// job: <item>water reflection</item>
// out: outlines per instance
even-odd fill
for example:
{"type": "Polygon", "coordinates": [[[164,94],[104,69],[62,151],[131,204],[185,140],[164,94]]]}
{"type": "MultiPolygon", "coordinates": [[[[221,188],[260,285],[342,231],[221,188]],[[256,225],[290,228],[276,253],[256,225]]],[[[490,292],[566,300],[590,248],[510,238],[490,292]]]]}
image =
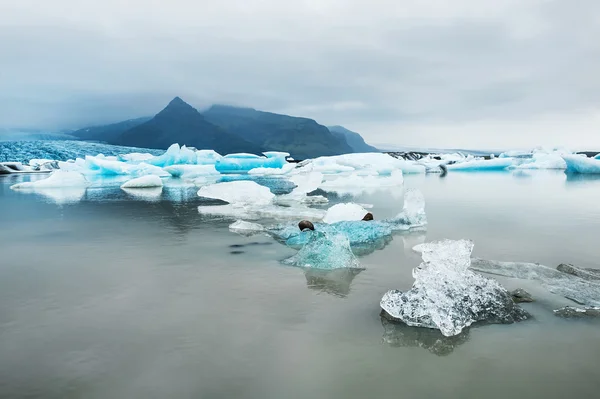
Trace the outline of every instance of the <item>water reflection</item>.
{"type": "Polygon", "coordinates": [[[412,327],[405,324],[392,322],[382,316],[381,321],[384,331],[382,341],[392,347],[417,347],[425,349],[438,356],[446,356],[453,352],[455,348],[465,343],[469,340],[469,329],[465,329],[461,334],[451,337],[447,337],[441,334],[439,330],[417,327],[412,327]]]}
{"type": "Polygon", "coordinates": [[[566,182],[567,184],[571,184],[575,183],[576,184],[580,183],[582,184],[590,182],[595,182],[600,181],[600,174],[588,174],[570,173],[566,173],[566,182]]]}
{"type": "Polygon", "coordinates": [[[330,294],[339,297],[346,297],[350,292],[351,285],[355,277],[365,269],[357,269],[351,268],[345,269],[325,270],[306,268],[304,270],[307,286],[309,289],[330,294]]]}

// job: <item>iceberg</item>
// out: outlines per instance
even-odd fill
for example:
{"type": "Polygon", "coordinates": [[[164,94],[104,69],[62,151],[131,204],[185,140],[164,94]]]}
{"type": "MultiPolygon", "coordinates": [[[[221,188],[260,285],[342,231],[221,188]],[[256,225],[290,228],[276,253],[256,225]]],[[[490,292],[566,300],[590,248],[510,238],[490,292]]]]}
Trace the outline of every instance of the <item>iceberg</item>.
{"type": "Polygon", "coordinates": [[[566,169],[566,164],[562,157],[558,154],[538,153],[534,153],[531,158],[520,163],[515,164],[510,168],[519,169],[557,169],[562,170],[566,169]]]}
{"type": "Polygon", "coordinates": [[[425,173],[425,167],[420,165],[396,158],[384,153],[353,153],[344,155],[320,157],[309,161],[302,169],[307,168],[312,171],[319,172],[326,174],[335,174],[363,170],[367,170],[380,175],[389,175],[395,170],[401,170],[405,173],[425,173]]]}
{"type": "Polygon", "coordinates": [[[176,142],[170,146],[164,154],[159,156],[148,159],[144,162],[154,166],[163,167],[180,164],[197,164],[197,156],[196,152],[186,147],[185,145],[180,147],[176,142]]]}
{"type": "Polygon", "coordinates": [[[403,322],[410,326],[439,329],[444,336],[456,336],[475,322],[500,323],[511,323],[527,319],[528,315],[524,310],[514,303],[509,292],[496,281],[475,273],[469,270],[473,245],[471,240],[445,240],[421,245],[423,262],[413,270],[414,283],[411,289],[406,292],[391,290],[384,295],[380,303],[384,316],[390,320],[403,322]]]}
{"type": "Polygon", "coordinates": [[[513,278],[536,281],[550,292],[554,294],[562,296],[579,304],[589,306],[600,306],[600,281],[591,279],[587,280],[579,276],[565,272],[542,265],[534,263],[514,262],[501,262],[476,258],[472,260],[471,268],[476,271],[485,273],[513,278]]]}
{"type": "Polygon", "coordinates": [[[201,165],[215,165],[218,160],[222,158],[220,154],[213,150],[199,150],[197,151],[196,152],[196,164],[201,165]]]}
{"type": "Polygon", "coordinates": [[[163,185],[161,178],[155,175],[149,175],[129,180],[120,186],[124,189],[129,187],[129,189],[136,188],[151,188],[162,187],[163,185]]]}
{"type": "Polygon", "coordinates": [[[329,208],[326,213],[323,219],[323,222],[330,224],[342,221],[359,221],[363,219],[368,212],[361,206],[357,204],[353,203],[344,203],[340,204],[337,204],[329,208]]]}
{"type": "Polygon", "coordinates": [[[592,174],[600,174],[600,159],[588,158],[584,155],[563,155],[562,157],[566,164],[566,172],[569,173],[592,174]]]}
{"type": "Polygon", "coordinates": [[[252,169],[261,168],[281,168],[288,163],[287,162],[286,158],[290,154],[282,152],[267,152],[264,157],[252,154],[239,153],[237,154],[229,154],[217,160],[215,166],[217,171],[221,173],[246,173],[252,169]]]}
{"type": "Polygon", "coordinates": [[[259,224],[245,221],[241,220],[238,220],[230,225],[229,226],[229,230],[236,233],[243,235],[253,235],[264,231],[265,230],[263,226],[259,224]]]}
{"type": "Polygon", "coordinates": [[[494,158],[496,159],[484,160],[476,160],[468,161],[446,165],[446,168],[450,171],[497,171],[504,170],[513,165],[513,158],[494,158]]]}
{"type": "Polygon", "coordinates": [[[358,260],[351,250],[348,238],[344,235],[331,235],[321,232],[316,231],[310,232],[310,236],[306,244],[293,256],[283,261],[284,264],[300,267],[308,268],[325,269],[329,270],[343,268],[360,268],[358,260]]]}
{"type": "Polygon", "coordinates": [[[197,194],[201,197],[217,199],[233,204],[244,205],[250,205],[257,207],[271,204],[276,196],[266,187],[260,185],[253,181],[243,180],[239,181],[234,181],[219,183],[201,187],[197,194]]]}
{"type": "Polygon", "coordinates": [[[137,163],[147,161],[154,158],[156,156],[155,155],[148,153],[141,153],[133,152],[135,153],[124,154],[120,154],[117,156],[117,160],[122,162],[137,163]]]}
{"type": "Polygon", "coordinates": [[[199,177],[208,176],[217,176],[221,174],[215,169],[214,165],[207,164],[205,165],[174,165],[165,167],[164,171],[168,172],[171,176],[177,178],[194,179],[199,177]]]}
{"type": "Polygon", "coordinates": [[[14,190],[30,189],[49,188],[87,187],[89,183],[81,173],[57,170],[52,172],[48,178],[29,182],[18,183],[11,186],[10,188],[14,190]]]}
{"type": "Polygon", "coordinates": [[[402,188],[404,181],[402,170],[393,170],[390,175],[384,176],[355,172],[348,175],[341,175],[334,179],[324,181],[318,188],[328,192],[334,192],[341,195],[349,194],[352,195],[371,194],[378,191],[393,188],[402,188]]]}
{"type": "Polygon", "coordinates": [[[251,175],[272,176],[283,175],[289,174],[294,168],[295,170],[296,165],[292,163],[287,163],[280,168],[262,167],[254,168],[248,171],[248,174],[251,175]]]}

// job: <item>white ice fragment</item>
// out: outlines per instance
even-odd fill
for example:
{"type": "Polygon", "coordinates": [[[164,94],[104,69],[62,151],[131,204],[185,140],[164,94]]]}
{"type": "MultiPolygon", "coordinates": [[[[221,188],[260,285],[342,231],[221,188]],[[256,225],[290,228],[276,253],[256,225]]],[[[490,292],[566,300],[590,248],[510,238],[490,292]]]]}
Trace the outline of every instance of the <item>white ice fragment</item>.
{"type": "Polygon", "coordinates": [[[154,175],[148,175],[137,178],[132,179],[128,181],[121,185],[121,188],[151,188],[162,187],[163,183],[162,179],[158,176],[154,175]]]}
{"type": "Polygon", "coordinates": [[[238,220],[230,225],[229,226],[230,231],[245,235],[250,235],[259,233],[265,230],[263,226],[259,224],[246,221],[242,220],[238,220]]]}
{"type": "Polygon", "coordinates": [[[301,174],[295,175],[290,178],[290,181],[296,185],[296,186],[289,195],[293,197],[302,196],[307,194],[318,189],[321,184],[323,180],[323,174],[319,172],[313,172],[306,174],[301,174]]]}
{"type": "Polygon", "coordinates": [[[263,205],[268,205],[272,203],[275,196],[268,187],[262,186],[253,181],[233,181],[229,182],[224,182],[201,187],[197,194],[202,197],[217,199],[233,204],[247,204],[257,208],[263,205]]]}
{"type": "Polygon", "coordinates": [[[122,190],[129,195],[137,199],[144,201],[151,202],[155,202],[160,200],[162,193],[163,187],[133,188],[126,188],[122,187],[122,190]]]}
{"type": "Polygon", "coordinates": [[[337,204],[329,208],[326,213],[324,219],[323,217],[323,222],[330,224],[339,222],[344,221],[361,221],[368,212],[366,209],[359,205],[354,203],[343,203],[341,204],[337,204]]]}
{"type": "Polygon", "coordinates": [[[146,161],[154,158],[154,155],[153,155],[149,153],[129,153],[127,154],[123,154],[119,155],[117,159],[120,161],[134,163],[146,161]]]}
{"type": "Polygon", "coordinates": [[[22,189],[55,188],[76,187],[86,187],[89,183],[81,173],[57,170],[52,172],[48,178],[29,182],[18,183],[11,186],[11,189],[17,190],[22,189]]]}
{"type": "Polygon", "coordinates": [[[406,190],[404,197],[403,211],[396,216],[393,220],[397,225],[397,229],[402,229],[402,225],[408,228],[413,228],[422,227],[427,225],[427,219],[425,209],[425,201],[423,195],[419,189],[410,189],[406,190]]]}
{"type": "Polygon", "coordinates": [[[386,316],[394,320],[401,321],[411,326],[439,329],[444,336],[457,336],[465,328],[478,321],[484,321],[492,323],[510,323],[525,319],[529,315],[514,303],[510,294],[496,281],[472,272],[468,269],[473,245],[472,241],[464,240],[455,241],[446,240],[422,245],[423,264],[413,270],[414,283],[411,289],[404,293],[393,289],[384,295],[380,304],[386,316]]]}

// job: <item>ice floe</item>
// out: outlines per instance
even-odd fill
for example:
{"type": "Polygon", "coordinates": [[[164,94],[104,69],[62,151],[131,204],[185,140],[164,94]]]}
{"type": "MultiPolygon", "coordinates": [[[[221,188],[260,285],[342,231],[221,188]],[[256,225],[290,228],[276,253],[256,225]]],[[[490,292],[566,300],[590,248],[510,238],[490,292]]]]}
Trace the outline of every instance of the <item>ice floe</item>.
{"type": "Polygon", "coordinates": [[[484,160],[476,160],[468,161],[446,165],[447,171],[495,171],[504,170],[513,165],[513,161],[512,158],[494,158],[496,159],[484,160]]]}
{"type": "Polygon", "coordinates": [[[400,170],[406,173],[425,173],[425,167],[420,165],[396,158],[384,153],[358,153],[354,154],[347,154],[336,156],[319,157],[309,161],[301,167],[326,174],[335,174],[347,172],[361,171],[369,171],[381,175],[388,175],[396,170],[400,170]]]}
{"type": "Polygon", "coordinates": [[[295,169],[296,165],[292,163],[287,163],[280,167],[261,167],[250,169],[248,172],[249,175],[271,176],[284,175],[288,174],[295,169]]]}
{"type": "Polygon", "coordinates": [[[286,158],[290,154],[283,152],[266,152],[264,157],[252,154],[238,153],[240,154],[229,154],[217,160],[215,164],[215,169],[221,173],[246,173],[252,169],[261,168],[281,168],[288,163],[287,162],[286,158]]]}
{"type": "Polygon", "coordinates": [[[394,170],[388,175],[381,176],[377,174],[361,172],[354,172],[348,175],[344,174],[326,180],[320,184],[319,188],[328,192],[334,192],[341,195],[347,194],[352,195],[370,194],[382,190],[388,190],[396,188],[402,188],[404,183],[403,172],[400,170],[394,170]]]}
{"type": "Polygon", "coordinates": [[[330,224],[343,221],[358,221],[362,220],[365,216],[369,212],[361,206],[357,204],[353,203],[341,203],[333,206],[328,209],[323,219],[323,222],[330,224]]]}
{"type": "Polygon", "coordinates": [[[385,316],[391,320],[403,322],[410,326],[439,329],[444,336],[455,336],[475,322],[500,323],[513,323],[527,318],[528,314],[513,302],[511,295],[496,281],[473,272],[469,269],[473,244],[470,240],[445,240],[421,245],[423,262],[413,270],[414,283],[411,289],[404,293],[397,290],[388,291],[383,297],[380,304],[385,316]]]}
{"type": "Polygon", "coordinates": [[[210,164],[205,164],[203,165],[174,165],[165,167],[164,170],[169,173],[172,177],[179,178],[192,179],[200,177],[209,176],[217,176],[221,174],[215,169],[214,165],[210,164]]]}
{"type": "Polygon", "coordinates": [[[275,196],[268,188],[253,181],[242,180],[240,181],[235,181],[219,183],[201,187],[197,194],[202,197],[222,200],[231,204],[242,205],[250,205],[258,207],[263,205],[267,205],[271,204],[275,196]]]}
{"type": "Polygon", "coordinates": [[[259,224],[241,220],[237,220],[237,221],[229,225],[229,230],[236,233],[244,235],[253,235],[264,231],[265,230],[263,226],[259,224]]]}
{"type": "Polygon", "coordinates": [[[123,188],[127,188],[131,189],[135,188],[137,189],[146,188],[150,188],[163,187],[163,183],[162,179],[158,176],[154,175],[148,175],[129,180],[120,186],[123,188]]]}

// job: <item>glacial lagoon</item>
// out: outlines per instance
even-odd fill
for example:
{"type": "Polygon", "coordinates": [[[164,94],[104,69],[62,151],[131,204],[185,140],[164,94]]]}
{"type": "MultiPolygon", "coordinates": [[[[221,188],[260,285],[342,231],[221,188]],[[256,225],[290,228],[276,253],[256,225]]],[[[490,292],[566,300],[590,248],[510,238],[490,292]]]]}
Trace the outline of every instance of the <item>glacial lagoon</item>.
{"type": "MultiPolygon", "coordinates": [[[[413,282],[412,271],[422,260],[412,248],[417,244],[446,238],[474,240],[474,257],[503,261],[536,262],[552,267],[564,262],[585,268],[600,268],[598,245],[600,221],[600,180],[592,175],[567,175],[562,171],[515,171],[404,175],[404,189],[419,188],[425,199],[428,224],[425,230],[394,233],[392,240],[359,258],[362,269],[312,270],[289,266],[281,262],[298,252],[267,235],[242,236],[228,230],[234,219],[199,213],[198,207],[218,205],[220,201],[199,198],[197,187],[171,178],[161,190],[135,191],[120,189],[123,179],[103,177],[101,185],[26,193],[9,189],[12,184],[48,177],[36,175],[0,175],[0,391],[3,397],[88,398],[378,398],[397,397],[418,398],[595,397],[600,389],[600,321],[556,318],[552,310],[575,303],[549,292],[534,281],[493,276],[508,289],[525,288],[537,301],[522,305],[534,318],[511,325],[475,325],[455,337],[443,337],[438,331],[389,323],[380,317],[379,301],[389,289],[409,290],[413,282]]],[[[376,220],[392,218],[402,210],[403,192],[385,187],[344,193],[320,192],[332,204],[350,201],[368,205],[376,220]]],[[[291,189],[282,179],[255,178],[279,194],[291,189]]],[[[267,219],[258,221],[266,226],[276,221],[267,219]]]]}

